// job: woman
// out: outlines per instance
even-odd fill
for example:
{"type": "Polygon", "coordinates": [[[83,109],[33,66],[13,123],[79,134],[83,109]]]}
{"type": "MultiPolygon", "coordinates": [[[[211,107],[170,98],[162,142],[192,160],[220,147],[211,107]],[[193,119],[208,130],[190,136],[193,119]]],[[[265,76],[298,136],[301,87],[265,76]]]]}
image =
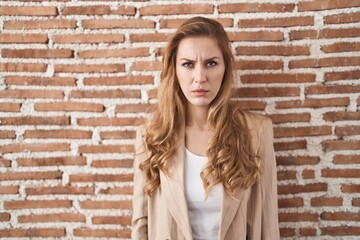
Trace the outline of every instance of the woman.
{"type": "Polygon", "coordinates": [[[250,239],[279,239],[279,230],[278,226],[276,166],[273,145],[273,132],[271,120],[265,116],[241,110],[235,104],[230,102],[231,90],[233,82],[233,57],[226,33],[221,25],[216,21],[200,17],[196,17],[188,20],[180,26],[170,41],[163,57],[163,67],[158,95],[158,103],[147,124],[141,127],[138,132],[135,146],[133,212],[132,225],[132,239],[170,240],[213,239],[229,240],[250,239]]]}

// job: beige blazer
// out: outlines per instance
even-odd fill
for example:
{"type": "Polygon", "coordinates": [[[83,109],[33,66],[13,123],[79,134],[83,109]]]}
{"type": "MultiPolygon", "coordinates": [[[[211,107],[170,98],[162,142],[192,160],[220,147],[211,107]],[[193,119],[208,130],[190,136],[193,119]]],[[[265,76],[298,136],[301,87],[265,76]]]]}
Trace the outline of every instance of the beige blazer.
{"type": "MultiPolygon", "coordinates": [[[[257,152],[261,157],[263,164],[263,174],[257,183],[246,189],[239,187],[235,200],[224,191],[222,200],[221,215],[218,237],[219,240],[241,240],[245,239],[256,240],[279,240],[277,193],[277,182],[276,165],[273,144],[273,130],[270,118],[255,113],[245,112],[245,116],[251,133],[251,139],[257,152]]],[[[139,240],[193,240],[184,191],[184,155],[185,145],[184,140],[181,141],[169,169],[171,178],[160,172],[161,186],[149,198],[143,191],[145,180],[144,174],[139,168],[139,163],[148,158],[144,146],[144,129],[138,129],[135,147],[136,153],[134,163],[134,184],[132,230],[132,239],[139,240]]],[[[185,135],[184,127],[181,132],[183,140],[185,135]]]]}

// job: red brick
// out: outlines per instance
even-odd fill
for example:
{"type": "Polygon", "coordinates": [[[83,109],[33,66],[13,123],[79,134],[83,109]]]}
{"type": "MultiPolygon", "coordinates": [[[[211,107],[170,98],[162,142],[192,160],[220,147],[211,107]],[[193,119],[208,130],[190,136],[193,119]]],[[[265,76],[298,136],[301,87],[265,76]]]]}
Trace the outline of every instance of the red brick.
{"type": "Polygon", "coordinates": [[[360,120],[360,112],[345,112],[339,111],[337,112],[327,112],[323,114],[324,120],[327,121],[345,121],[360,120]]]}
{"type": "Polygon", "coordinates": [[[1,195],[12,194],[19,194],[19,186],[0,186],[0,193],[1,195]]]}
{"type": "Polygon", "coordinates": [[[122,19],[86,19],[88,20],[83,20],[82,23],[83,28],[88,29],[126,29],[145,28],[155,28],[155,22],[151,20],[135,19],[136,20],[122,19]]]}
{"type": "Polygon", "coordinates": [[[292,12],[294,9],[294,4],[280,4],[262,3],[258,2],[260,3],[240,3],[220,4],[219,7],[219,13],[237,13],[241,12],[245,13],[256,12],[292,12]]]}
{"type": "Polygon", "coordinates": [[[303,212],[305,213],[279,213],[279,222],[317,222],[319,217],[318,218],[318,214],[314,213],[309,213],[303,212]]]}
{"type": "Polygon", "coordinates": [[[277,109],[302,108],[314,108],[335,107],[339,107],[341,106],[345,107],[349,105],[351,100],[347,97],[341,97],[343,98],[338,97],[340,98],[327,98],[323,99],[313,98],[315,99],[308,98],[304,100],[295,100],[279,101],[275,103],[277,109]]]}
{"type": "Polygon", "coordinates": [[[21,30],[30,29],[74,29],[77,27],[76,22],[76,20],[68,19],[48,19],[44,20],[14,20],[4,21],[4,29],[17,29],[21,30]]]}
{"type": "Polygon", "coordinates": [[[331,135],[332,133],[332,127],[330,126],[321,126],[317,127],[313,126],[315,127],[287,127],[275,128],[274,131],[274,136],[275,138],[286,137],[308,136],[312,136],[331,135]]]}
{"type": "Polygon", "coordinates": [[[3,72],[46,72],[47,68],[47,64],[41,63],[17,63],[7,62],[9,63],[4,62],[2,63],[0,63],[0,71],[3,72]]]}
{"type": "Polygon", "coordinates": [[[11,217],[12,216],[8,213],[0,213],[0,222],[9,221],[10,221],[11,217]]]}
{"type": "MultiPolygon", "coordinates": [[[[48,179],[52,180],[57,179],[61,179],[62,177],[62,173],[60,172],[48,172],[50,171],[44,172],[28,172],[30,171],[22,172],[13,172],[7,171],[9,172],[1,173],[0,177],[0,181],[6,181],[31,180],[41,180],[48,179]]],[[[12,202],[17,205],[14,201],[9,201],[8,204],[12,204],[12,202]]],[[[20,208],[23,205],[20,203],[22,202],[18,203],[18,204],[20,208]]]]}
{"type": "Polygon", "coordinates": [[[342,184],[341,187],[341,191],[345,193],[360,193],[360,184],[342,184]]]}
{"type": "Polygon", "coordinates": [[[4,58],[73,58],[73,51],[69,49],[3,49],[2,48],[1,53],[4,58]]]}
{"type": "Polygon", "coordinates": [[[290,141],[274,143],[275,152],[276,151],[283,151],[299,149],[306,149],[306,141],[304,140],[299,140],[295,141],[290,141]]]}
{"type": "MultiPolygon", "coordinates": [[[[189,18],[182,18],[180,19],[160,19],[160,28],[165,28],[169,29],[173,28],[177,28],[189,18]]],[[[212,18],[212,19],[221,23],[224,28],[227,27],[232,27],[233,25],[233,19],[231,18],[212,18]]]]}
{"type": "Polygon", "coordinates": [[[316,236],[317,234],[317,230],[314,228],[301,228],[300,231],[300,235],[303,236],[316,236]]]}
{"type": "Polygon", "coordinates": [[[140,15],[142,16],[155,15],[171,15],[190,14],[209,14],[213,13],[214,9],[214,8],[213,4],[183,4],[179,5],[171,4],[167,4],[165,5],[153,5],[145,6],[140,8],[140,15]]]}
{"type": "Polygon", "coordinates": [[[341,93],[359,93],[360,91],[360,85],[340,85],[342,86],[336,85],[312,85],[314,86],[309,86],[305,88],[305,94],[322,94],[341,93]]]}
{"type": "Polygon", "coordinates": [[[92,223],[95,224],[108,224],[125,225],[130,225],[131,223],[131,217],[129,216],[94,216],[96,217],[92,217],[92,223]]]}
{"type": "Polygon", "coordinates": [[[351,23],[360,22],[360,14],[359,12],[355,12],[353,13],[339,14],[329,15],[324,17],[324,23],[327,24],[336,24],[351,23]]]}
{"type": "Polygon", "coordinates": [[[342,140],[329,140],[321,142],[322,146],[325,151],[342,150],[359,150],[360,148],[360,141],[342,140]]]}
{"type": "Polygon", "coordinates": [[[314,24],[314,17],[312,16],[306,16],[302,17],[295,17],[273,18],[261,18],[241,19],[239,20],[238,25],[239,28],[244,28],[265,27],[282,27],[303,26],[313,26],[314,24]]]}
{"type": "Polygon", "coordinates": [[[352,205],[358,207],[360,207],[360,198],[354,198],[352,201],[352,205]]]}
{"type": "Polygon", "coordinates": [[[290,32],[289,37],[290,35],[290,40],[311,39],[335,38],[339,38],[340,36],[344,38],[347,37],[359,37],[360,35],[360,28],[353,28],[343,29],[345,28],[339,29],[330,29],[332,28],[327,29],[323,28],[323,29],[316,31],[318,30],[295,30],[290,32]]]}
{"type": "Polygon", "coordinates": [[[133,188],[131,187],[115,187],[113,188],[102,189],[98,192],[101,194],[118,195],[129,195],[133,194],[133,188]]]}
{"type": "Polygon", "coordinates": [[[63,111],[68,112],[72,111],[87,112],[103,112],[105,108],[103,104],[92,103],[80,102],[76,102],[69,101],[65,102],[60,102],[40,103],[35,103],[33,108],[37,111],[63,111]]]}
{"type": "Polygon", "coordinates": [[[11,167],[11,160],[6,159],[2,158],[0,158],[0,167],[11,167]]]}
{"type": "Polygon", "coordinates": [[[298,4],[298,11],[315,11],[331,9],[335,9],[353,7],[360,6],[360,3],[356,1],[350,0],[340,0],[342,1],[336,0],[337,1],[331,0],[314,0],[312,1],[300,1],[298,4]]]}
{"type": "Polygon", "coordinates": [[[296,171],[287,170],[289,171],[284,170],[282,171],[277,171],[277,178],[279,181],[284,180],[292,180],[290,179],[295,180],[296,178],[296,171]]]}
{"type": "Polygon", "coordinates": [[[304,169],[302,172],[302,177],[305,179],[310,179],[315,178],[315,174],[314,170],[310,169],[304,169]]]}
{"type": "Polygon", "coordinates": [[[83,209],[131,209],[132,205],[131,201],[127,200],[119,201],[94,201],[88,200],[90,201],[80,201],[80,207],[83,209]]]}
{"type": "Polygon", "coordinates": [[[104,90],[100,91],[84,90],[75,90],[71,91],[70,96],[70,98],[139,98],[141,97],[140,92],[139,90],[122,90],[118,89],[116,90],[104,90]]]}
{"type": "Polygon", "coordinates": [[[320,162],[320,158],[315,156],[279,156],[276,158],[277,164],[278,165],[290,166],[295,165],[314,165],[319,163],[320,162]]]}
{"type": "Polygon", "coordinates": [[[236,97],[246,98],[253,97],[276,97],[295,96],[299,96],[300,92],[300,89],[296,87],[255,87],[247,88],[241,87],[243,88],[235,89],[234,93],[236,97]]]}
{"type": "Polygon", "coordinates": [[[65,229],[61,228],[27,228],[25,229],[14,228],[10,229],[0,229],[0,238],[13,238],[28,237],[32,238],[33,237],[42,237],[40,238],[47,237],[51,238],[58,237],[65,237],[66,233],[65,229]]]}
{"type": "Polygon", "coordinates": [[[125,40],[124,34],[117,34],[113,33],[115,34],[64,34],[54,35],[53,38],[53,42],[56,43],[80,43],[84,44],[91,43],[123,43],[125,40]]]}
{"type": "Polygon", "coordinates": [[[7,43],[15,44],[18,43],[47,43],[48,41],[48,36],[45,34],[17,34],[5,33],[1,33],[0,36],[0,43],[6,44],[7,43]]]}
{"type": "Polygon", "coordinates": [[[280,235],[282,238],[295,236],[295,229],[291,228],[281,228],[279,229],[280,231],[280,235]]]}
{"type": "Polygon", "coordinates": [[[323,212],[320,216],[322,220],[339,221],[354,221],[359,222],[360,220],[360,213],[346,212],[333,212],[335,213],[329,212],[323,212]]]}
{"type": "Polygon", "coordinates": [[[122,104],[120,105],[116,105],[115,112],[116,113],[139,113],[146,112],[146,110],[152,105],[148,104],[122,104]]]}
{"type": "Polygon", "coordinates": [[[356,79],[360,78],[360,73],[359,69],[358,71],[354,70],[356,71],[352,71],[334,72],[326,72],[324,75],[325,82],[326,81],[330,81],[345,80],[356,79]]]}
{"type": "Polygon", "coordinates": [[[5,102],[1,103],[0,104],[0,111],[3,112],[20,112],[21,104],[17,103],[5,102]]]}
{"type": "Polygon", "coordinates": [[[131,43],[142,42],[166,42],[170,39],[173,34],[167,33],[143,33],[141,34],[130,34],[130,41],[131,43]]]}
{"type": "Polygon", "coordinates": [[[101,139],[134,139],[136,134],[135,135],[135,131],[102,131],[104,132],[100,132],[100,135],[101,139]]]}
{"type": "Polygon", "coordinates": [[[17,161],[18,166],[54,166],[75,165],[86,165],[86,161],[85,157],[81,156],[66,156],[62,157],[57,157],[37,158],[18,158],[17,161]]]}
{"type": "Polygon", "coordinates": [[[133,181],[133,175],[131,174],[71,174],[69,177],[71,183],[80,182],[128,182],[133,181]]]}
{"type": "Polygon", "coordinates": [[[301,185],[292,185],[290,184],[286,185],[282,185],[278,186],[278,190],[279,194],[295,194],[299,193],[316,192],[326,192],[328,188],[328,187],[327,183],[309,183],[311,184],[301,185]]]}
{"type": "Polygon", "coordinates": [[[72,206],[72,201],[68,200],[17,200],[14,200],[10,201],[4,201],[4,209],[32,209],[51,208],[71,208],[72,206]]]}
{"type": "MultiPolygon", "coordinates": [[[[239,46],[241,47],[236,47],[236,54],[239,55],[277,55],[284,56],[303,55],[310,55],[310,50],[308,46],[259,46],[253,47],[243,46],[239,46]]],[[[282,74],[282,75],[286,76],[287,75],[296,75],[298,74],[282,74]]],[[[305,76],[308,75],[312,75],[310,74],[304,74],[305,76]]],[[[277,75],[281,76],[281,74],[273,74],[277,75]]],[[[300,74],[299,74],[300,77],[302,75],[300,74]]]]}
{"type": "Polygon", "coordinates": [[[5,83],[8,85],[23,85],[30,86],[28,85],[43,86],[75,86],[77,81],[73,78],[69,77],[41,77],[21,76],[6,76],[5,79],[5,83]]]}
{"type": "Polygon", "coordinates": [[[338,226],[334,227],[324,227],[320,228],[321,230],[321,235],[340,236],[354,236],[352,235],[359,236],[360,234],[360,227],[352,226],[338,226]]]}
{"type": "Polygon", "coordinates": [[[295,198],[291,198],[279,199],[278,204],[279,208],[285,208],[300,207],[304,206],[304,203],[303,198],[299,197],[293,197],[295,198]]]}
{"type": "Polygon", "coordinates": [[[339,43],[336,43],[328,45],[325,45],[321,46],[321,51],[326,52],[324,53],[342,52],[347,52],[360,51],[360,42],[348,42],[344,43],[343,42],[339,43]]]}
{"type": "Polygon", "coordinates": [[[132,168],[133,166],[133,161],[124,159],[126,160],[122,159],[124,160],[93,160],[91,166],[95,168],[132,168]]]}
{"type": "Polygon", "coordinates": [[[311,206],[317,207],[324,206],[342,206],[343,200],[342,198],[336,197],[316,197],[311,199],[311,206]]]}
{"type": "Polygon", "coordinates": [[[82,153],[128,153],[133,151],[133,145],[82,145],[80,146],[79,147],[79,152],[82,153]]]}
{"type": "Polygon", "coordinates": [[[53,214],[42,214],[22,215],[18,216],[18,222],[21,223],[26,223],[53,222],[85,222],[85,217],[83,214],[73,213],[57,213],[53,214]]]}
{"type": "Polygon", "coordinates": [[[135,15],[136,13],[136,8],[133,6],[126,6],[128,5],[123,6],[119,5],[121,6],[117,6],[117,8],[113,10],[112,9],[112,14],[125,15],[135,15]]]}
{"type": "Polygon", "coordinates": [[[18,125],[16,126],[25,125],[69,125],[70,123],[70,118],[68,117],[32,117],[28,116],[30,117],[6,117],[0,118],[0,125],[18,125]]]}
{"type": "Polygon", "coordinates": [[[273,122],[274,123],[278,123],[297,122],[310,122],[310,117],[311,119],[310,113],[289,113],[285,114],[275,114],[269,115],[269,116],[273,122]]]}
{"type": "MultiPolygon", "coordinates": [[[[332,169],[326,168],[328,169],[322,169],[321,171],[322,177],[333,178],[360,178],[360,169],[332,169]]],[[[359,144],[358,146],[360,146],[359,144]]]]}
{"type": "Polygon", "coordinates": [[[356,135],[360,135],[360,126],[336,126],[335,131],[336,135],[341,136],[356,135]]]}
{"type": "Polygon", "coordinates": [[[252,100],[236,100],[236,101],[238,105],[241,109],[250,110],[254,110],[252,111],[259,110],[264,110],[266,105],[264,101],[252,100]]]}
{"type": "Polygon", "coordinates": [[[109,49],[93,50],[89,50],[79,51],[78,56],[80,58],[120,58],[141,57],[145,57],[150,55],[149,50],[148,48],[125,48],[123,49],[109,49]]]}
{"type": "Polygon", "coordinates": [[[62,90],[26,90],[11,89],[7,90],[4,90],[0,91],[0,98],[63,98],[64,94],[62,90]]]}
{"type": "Polygon", "coordinates": [[[335,155],[333,158],[334,165],[335,164],[360,164],[360,156],[358,155],[335,155]]]}
{"type": "Polygon", "coordinates": [[[280,41],[284,40],[283,33],[279,31],[263,31],[251,32],[247,32],[241,31],[243,32],[229,32],[227,33],[230,41],[276,41],[280,41]]]}
{"type": "Polygon", "coordinates": [[[87,229],[84,228],[80,229],[74,229],[73,232],[74,236],[82,237],[103,238],[130,238],[131,236],[131,230],[113,229],[98,229],[100,228],[92,229],[87,229]]]}
{"type": "Polygon", "coordinates": [[[10,15],[15,16],[13,15],[22,16],[54,16],[58,15],[56,6],[0,6],[0,15],[10,15]]]}
{"type": "Polygon", "coordinates": [[[84,78],[83,83],[84,81],[84,85],[102,85],[100,86],[107,85],[113,86],[118,85],[137,85],[154,84],[154,77],[152,76],[130,75],[132,76],[116,77],[99,77],[101,78],[94,77],[88,78],[84,78]]]}
{"type": "Polygon", "coordinates": [[[83,126],[135,126],[144,123],[144,119],[142,118],[77,118],[78,125],[83,126]]]}
{"type": "Polygon", "coordinates": [[[92,131],[80,130],[75,130],[66,129],[62,130],[26,130],[23,135],[25,139],[29,138],[42,139],[47,139],[51,138],[58,139],[91,139],[92,137],[92,131]]]}
{"type": "Polygon", "coordinates": [[[76,73],[111,73],[124,72],[125,70],[125,65],[123,64],[56,64],[54,68],[55,68],[55,73],[69,72],[76,73]]]}
{"type": "Polygon", "coordinates": [[[135,61],[131,67],[131,71],[160,71],[162,68],[162,62],[158,61],[135,61]]]}
{"type": "Polygon", "coordinates": [[[330,58],[314,59],[309,59],[293,60],[289,61],[289,68],[318,68],[325,67],[346,66],[356,66],[360,65],[360,57],[334,57],[330,58]]]}
{"type": "Polygon", "coordinates": [[[62,15],[66,16],[67,15],[107,15],[111,13],[111,9],[110,6],[100,5],[92,5],[90,6],[64,6],[62,10],[62,15]]]}
{"type": "Polygon", "coordinates": [[[26,195],[60,195],[88,195],[94,195],[95,193],[95,188],[93,187],[83,187],[63,186],[56,186],[52,187],[32,187],[26,188],[26,195]]]}
{"type": "Polygon", "coordinates": [[[14,143],[16,144],[11,144],[0,146],[0,153],[5,153],[26,152],[42,152],[63,151],[69,151],[70,149],[70,144],[66,143],[45,143],[47,144],[41,143],[22,143],[24,144],[18,143],[20,144],[14,143]]]}
{"type": "Polygon", "coordinates": [[[283,62],[278,60],[277,61],[265,60],[245,60],[241,61],[236,61],[234,64],[234,66],[235,70],[252,69],[282,69],[283,67],[283,62]]]}
{"type": "Polygon", "coordinates": [[[15,131],[0,131],[0,139],[6,139],[6,138],[10,139],[14,139],[16,138],[16,134],[15,131]]]}

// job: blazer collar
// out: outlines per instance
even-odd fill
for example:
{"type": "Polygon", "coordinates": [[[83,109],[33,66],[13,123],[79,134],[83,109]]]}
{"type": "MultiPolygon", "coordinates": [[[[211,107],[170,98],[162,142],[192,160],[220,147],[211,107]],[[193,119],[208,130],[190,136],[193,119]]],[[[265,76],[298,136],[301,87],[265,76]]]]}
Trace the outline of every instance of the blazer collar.
{"type": "MultiPolygon", "coordinates": [[[[160,171],[161,188],[162,192],[166,199],[166,203],[169,210],[177,225],[182,232],[186,240],[193,240],[190,222],[189,220],[187,202],[185,197],[184,178],[185,146],[185,126],[181,126],[179,144],[174,157],[168,169],[170,174],[169,177],[160,171]]],[[[222,199],[220,224],[219,229],[219,239],[223,240],[235,216],[244,193],[244,188],[239,188],[236,195],[236,199],[230,197],[224,189],[222,199]]]]}

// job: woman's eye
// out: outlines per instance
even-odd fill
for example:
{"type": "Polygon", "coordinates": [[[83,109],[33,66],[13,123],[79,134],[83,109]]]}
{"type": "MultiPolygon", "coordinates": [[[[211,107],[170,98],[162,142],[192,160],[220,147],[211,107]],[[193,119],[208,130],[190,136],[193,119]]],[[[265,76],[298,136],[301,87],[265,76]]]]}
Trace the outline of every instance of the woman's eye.
{"type": "Polygon", "coordinates": [[[211,61],[207,63],[208,68],[209,67],[213,67],[217,65],[217,62],[213,61],[211,61]]]}
{"type": "Polygon", "coordinates": [[[194,65],[190,62],[186,62],[181,65],[187,68],[190,68],[194,65]]]}

